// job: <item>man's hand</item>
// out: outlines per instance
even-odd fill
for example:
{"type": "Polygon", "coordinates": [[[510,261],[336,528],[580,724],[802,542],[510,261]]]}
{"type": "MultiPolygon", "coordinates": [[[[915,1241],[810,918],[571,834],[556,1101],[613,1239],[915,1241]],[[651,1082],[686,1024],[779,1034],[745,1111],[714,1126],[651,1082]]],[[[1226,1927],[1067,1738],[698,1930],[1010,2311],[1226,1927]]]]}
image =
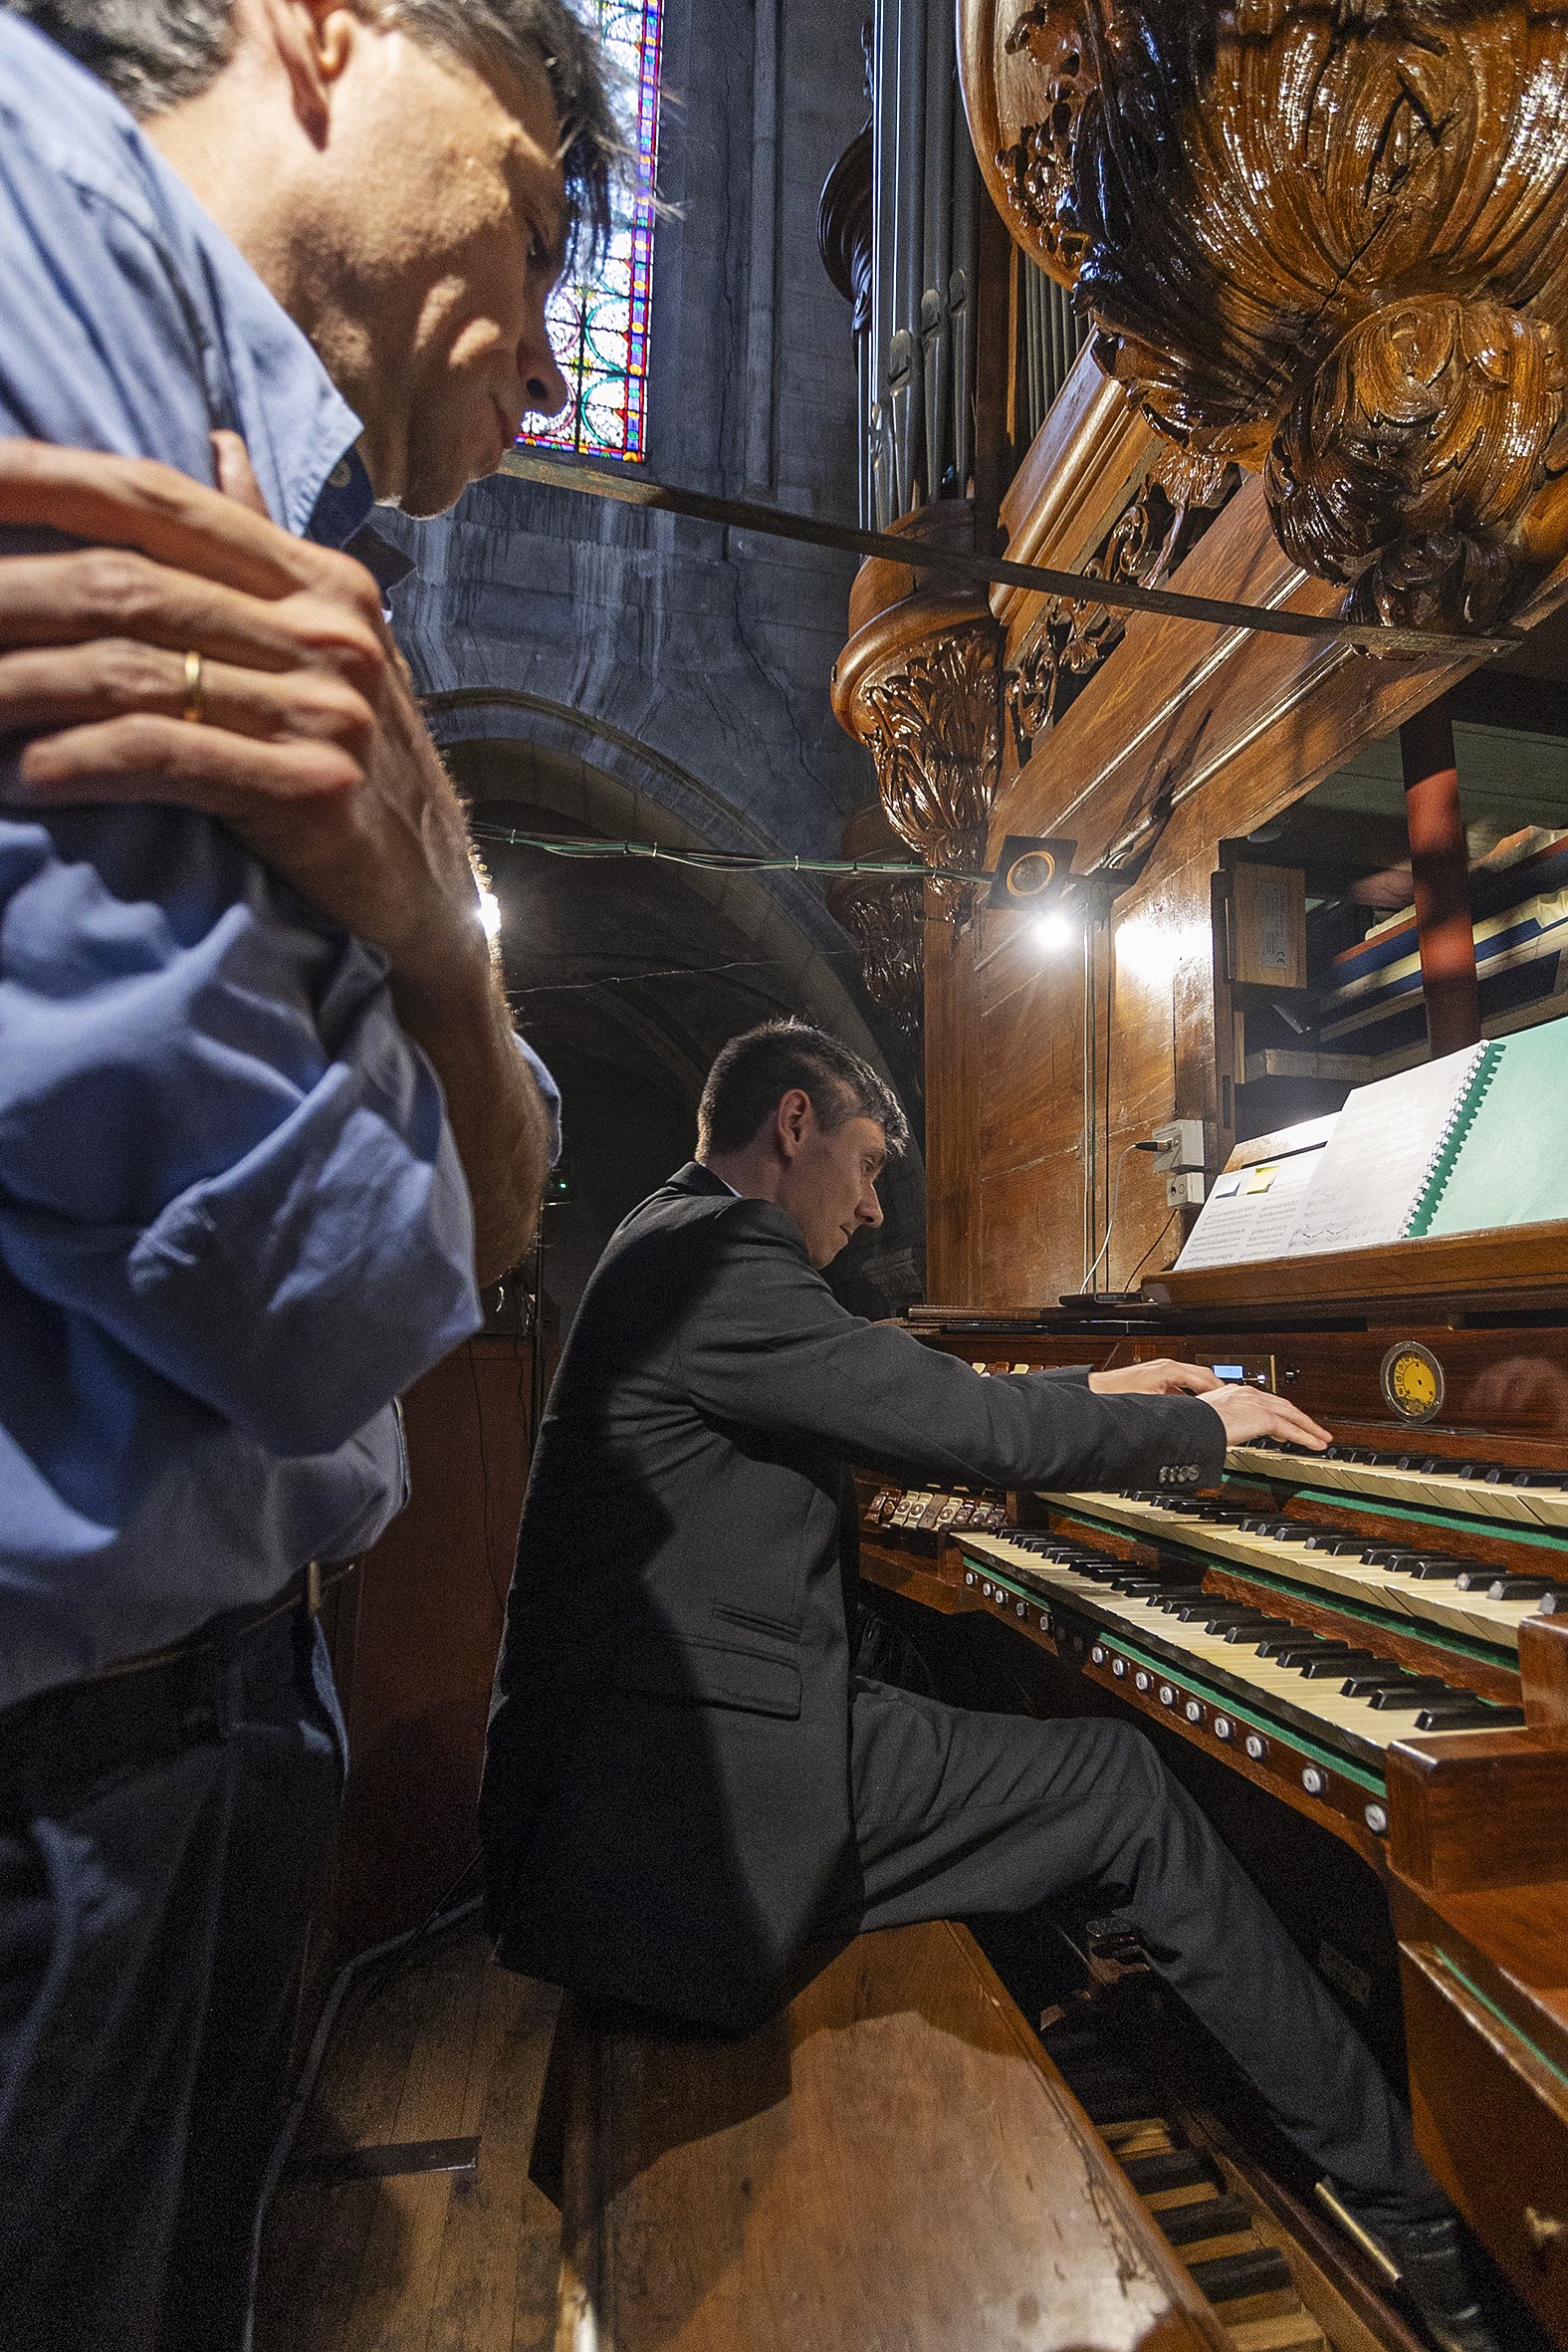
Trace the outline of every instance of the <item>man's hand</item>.
{"type": "Polygon", "coordinates": [[[1158,1359],[1117,1369],[1090,1373],[1088,1381],[1089,1389],[1100,1394],[1207,1394],[1215,1387],[1215,1375],[1209,1367],[1172,1359],[1158,1359]]]}
{"type": "Polygon", "coordinates": [[[267,520],[239,443],[216,435],[225,496],[156,463],[0,441],[0,526],[47,527],[92,543],[76,553],[0,559],[0,735],[25,736],[13,806],[148,801],[192,807],[218,819],[320,909],[386,953],[399,1019],[435,1062],[474,1200],[477,1268],[483,1281],[514,1265],[531,1239],[548,1159],[547,1120],[537,1087],[520,1055],[478,909],[465,816],[431,742],[369,574],[344,556],[293,538],[267,520]],[[189,655],[201,656],[201,724],[189,724],[189,655]]]}
{"type": "Polygon", "coordinates": [[[1228,1446],[1244,1445],[1264,1436],[1321,1451],[1332,1442],[1331,1434],[1287,1401],[1261,1390],[1239,1384],[1228,1384],[1208,1389],[1201,1399],[1215,1410],[1225,1426],[1228,1446]]]}

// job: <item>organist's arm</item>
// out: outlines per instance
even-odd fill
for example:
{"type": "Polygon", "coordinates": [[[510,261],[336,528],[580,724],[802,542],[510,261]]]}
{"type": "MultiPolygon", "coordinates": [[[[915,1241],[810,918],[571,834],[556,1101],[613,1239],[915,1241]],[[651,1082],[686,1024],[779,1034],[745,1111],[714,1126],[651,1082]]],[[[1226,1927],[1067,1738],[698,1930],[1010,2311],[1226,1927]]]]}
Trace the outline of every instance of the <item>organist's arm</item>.
{"type": "Polygon", "coordinates": [[[1226,1391],[1211,1403],[1190,1395],[1096,1395],[1085,1383],[1042,1374],[984,1376],[893,1326],[872,1324],[844,1312],[808,1262],[794,1220],[764,1201],[734,1202],[718,1219],[702,1294],[684,1317],[679,1348],[691,1395],[702,1410],[734,1426],[818,1440],[870,1468],[963,1484],[1036,1486],[1149,1484],[1188,1488],[1217,1482],[1236,1412],[1291,1437],[1313,1428],[1291,1407],[1253,1391],[1226,1391]]]}

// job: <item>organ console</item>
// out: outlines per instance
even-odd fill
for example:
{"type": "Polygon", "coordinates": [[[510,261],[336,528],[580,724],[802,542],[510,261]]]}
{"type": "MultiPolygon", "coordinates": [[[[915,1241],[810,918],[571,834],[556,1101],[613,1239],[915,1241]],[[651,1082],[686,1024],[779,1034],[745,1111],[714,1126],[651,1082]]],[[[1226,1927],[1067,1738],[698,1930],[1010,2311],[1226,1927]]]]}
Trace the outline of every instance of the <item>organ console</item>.
{"type": "MultiPolygon", "coordinates": [[[[996,1623],[986,1672],[1042,1711],[1119,1709],[1145,1725],[1212,1811],[1224,1779],[1248,1791],[1236,1812],[1250,1866],[1273,1845],[1286,1872],[1318,1868],[1287,1827],[1302,1818],[1359,1858],[1366,1872],[1320,1872],[1313,1922],[1326,1975],[1368,2000],[1365,1923],[1345,1928],[1334,1907],[1375,1881],[1398,1960],[1412,2089],[1423,2151],[1554,2340],[1568,2342],[1568,1283],[1536,1291],[1527,1309],[1464,1278],[1502,1236],[1409,1246],[1411,1303],[1321,1294],[1289,1311],[1269,1304],[1269,1268],[1162,1279],[1159,1293],[1101,1312],[1075,1305],[1022,1314],[922,1307],[911,1318],[922,1339],[994,1375],[1075,1362],[1105,1368],[1178,1353],[1291,1398],[1334,1434],[1326,1455],[1263,1442],[1232,1449],[1218,1491],[909,1495],[863,1480],[862,1573],[938,1618],[980,1614],[996,1623]]],[[[1363,1291],[1387,1271],[1363,1264],[1363,1291]]]]}

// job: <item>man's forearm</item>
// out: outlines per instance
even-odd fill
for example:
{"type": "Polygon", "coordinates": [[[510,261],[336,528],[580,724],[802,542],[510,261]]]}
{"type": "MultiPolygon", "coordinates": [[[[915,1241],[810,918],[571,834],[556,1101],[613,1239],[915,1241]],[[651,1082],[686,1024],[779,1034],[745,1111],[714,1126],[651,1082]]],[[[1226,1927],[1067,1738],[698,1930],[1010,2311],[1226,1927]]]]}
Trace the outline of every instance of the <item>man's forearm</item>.
{"type": "Polygon", "coordinates": [[[538,1085],[517,1045],[504,995],[490,964],[476,957],[471,968],[432,987],[392,973],[391,990],[402,1026],[427,1054],[442,1083],[450,1121],[469,1187],[474,1213],[476,1274],[481,1285],[496,1281],[521,1259],[534,1239],[550,1157],[550,1118],[538,1085]]]}

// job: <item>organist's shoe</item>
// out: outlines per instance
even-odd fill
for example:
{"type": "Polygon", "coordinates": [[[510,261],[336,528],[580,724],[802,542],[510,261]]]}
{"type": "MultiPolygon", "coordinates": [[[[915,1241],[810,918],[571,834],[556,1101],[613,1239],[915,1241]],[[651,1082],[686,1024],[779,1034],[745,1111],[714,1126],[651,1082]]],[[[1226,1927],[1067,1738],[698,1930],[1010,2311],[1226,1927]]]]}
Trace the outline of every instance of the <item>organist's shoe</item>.
{"type": "Polygon", "coordinates": [[[1460,2223],[1453,2216],[1380,2230],[1378,2240],[1400,2272],[1401,2285],[1424,2332],[1441,2352],[1501,2352],[1499,2341],[1481,2311],[1466,2256],[1460,2223]]]}

